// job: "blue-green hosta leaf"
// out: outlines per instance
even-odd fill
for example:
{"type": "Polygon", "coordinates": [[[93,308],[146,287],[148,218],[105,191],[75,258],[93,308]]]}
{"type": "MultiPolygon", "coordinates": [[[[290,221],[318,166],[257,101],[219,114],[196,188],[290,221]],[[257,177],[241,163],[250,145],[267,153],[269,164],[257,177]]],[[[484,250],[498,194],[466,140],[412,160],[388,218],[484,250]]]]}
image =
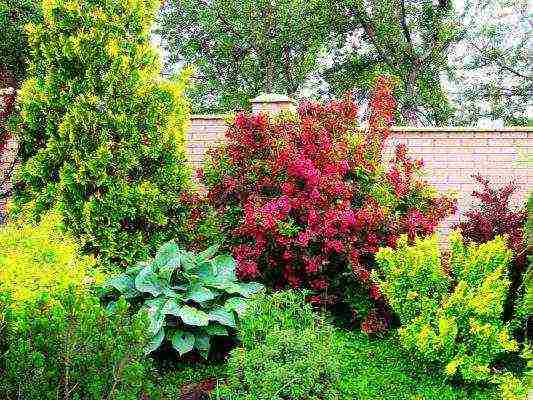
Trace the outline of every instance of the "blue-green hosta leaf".
{"type": "Polygon", "coordinates": [[[185,305],[179,309],[178,315],[186,325],[197,326],[207,326],[209,322],[209,316],[204,312],[195,308],[185,305]]]}
{"type": "Polygon", "coordinates": [[[172,346],[181,356],[193,350],[195,342],[195,337],[193,333],[177,330],[172,337],[172,346]]]}
{"type": "Polygon", "coordinates": [[[160,267],[165,265],[170,259],[177,256],[180,251],[179,247],[176,242],[172,240],[162,245],[158,250],[156,254],[152,263],[154,270],[158,271],[160,267]]]}
{"type": "Polygon", "coordinates": [[[249,297],[263,290],[264,290],[264,286],[262,284],[254,282],[250,282],[248,283],[239,283],[238,285],[240,289],[239,292],[242,296],[247,297],[249,297]]]}
{"type": "Polygon", "coordinates": [[[198,263],[202,263],[209,260],[218,252],[220,245],[217,244],[210,247],[204,251],[201,252],[197,254],[196,258],[196,262],[198,263]]]}
{"type": "Polygon", "coordinates": [[[208,335],[213,336],[228,336],[229,334],[227,328],[217,323],[210,323],[207,327],[203,328],[208,335]]]}
{"type": "Polygon", "coordinates": [[[246,310],[247,305],[247,301],[245,298],[239,297],[235,297],[228,299],[225,304],[224,307],[227,311],[235,311],[240,318],[243,315],[246,310]]]}
{"type": "Polygon", "coordinates": [[[164,339],[164,330],[162,327],[151,339],[147,344],[144,349],[146,355],[154,351],[158,348],[159,348],[164,339]]]}
{"type": "Polygon", "coordinates": [[[139,274],[139,272],[147,266],[151,265],[151,262],[143,261],[141,261],[134,265],[128,266],[126,269],[125,273],[128,275],[133,278],[139,274]]]}
{"type": "Polygon", "coordinates": [[[117,302],[115,301],[111,301],[106,307],[106,313],[107,315],[111,315],[115,314],[117,307],[117,302]]]}
{"type": "Polygon", "coordinates": [[[147,306],[146,309],[149,323],[148,332],[152,335],[154,335],[163,327],[165,319],[165,315],[160,307],[153,307],[147,306]]]}
{"type": "Polygon", "coordinates": [[[195,341],[194,346],[205,359],[207,359],[209,353],[210,347],[210,336],[206,334],[198,333],[196,334],[195,335],[195,341]]]}
{"type": "Polygon", "coordinates": [[[139,273],[135,279],[135,288],[139,291],[145,293],[149,293],[155,297],[161,294],[163,292],[164,284],[150,266],[147,266],[139,273]]]}
{"type": "Polygon", "coordinates": [[[127,298],[131,298],[139,296],[141,293],[135,289],[135,280],[127,274],[123,274],[112,277],[105,284],[112,287],[117,290],[127,298]]]}
{"type": "Polygon", "coordinates": [[[171,279],[174,272],[180,268],[181,262],[181,256],[171,257],[165,264],[159,267],[158,271],[158,275],[162,281],[164,281],[168,285],[170,285],[171,279]]]}
{"type": "Polygon", "coordinates": [[[235,272],[235,261],[230,255],[219,255],[210,262],[201,264],[200,266],[198,275],[203,282],[211,284],[224,284],[237,281],[237,278],[235,272]]]}
{"type": "Polygon", "coordinates": [[[178,303],[176,299],[167,299],[165,303],[162,308],[162,313],[166,315],[170,315],[179,316],[179,311],[182,305],[178,303]]]}
{"type": "Polygon", "coordinates": [[[199,284],[194,284],[188,292],[186,296],[185,301],[192,300],[198,303],[206,302],[207,301],[212,300],[216,297],[216,293],[206,288],[199,284]]]}
{"type": "Polygon", "coordinates": [[[189,252],[183,252],[180,261],[182,266],[184,270],[185,271],[189,272],[194,271],[197,266],[196,259],[194,254],[189,252]]]}
{"type": "Polygon", "coordinates": [[[218,322],[223,325],[234,327],[236,326],[235,320],[233,312],[227,310],[222,307],[216,307],[209,311],[209,320],[218,322]]]}

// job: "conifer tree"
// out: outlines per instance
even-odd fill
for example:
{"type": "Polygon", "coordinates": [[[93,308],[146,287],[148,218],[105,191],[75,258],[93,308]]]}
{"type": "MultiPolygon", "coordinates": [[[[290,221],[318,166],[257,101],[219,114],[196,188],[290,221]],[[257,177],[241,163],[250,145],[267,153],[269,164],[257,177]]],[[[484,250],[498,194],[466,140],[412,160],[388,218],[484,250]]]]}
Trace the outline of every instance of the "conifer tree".
{"type": "Polygon", "coordinates": [[[20,116],[17,135],[20,145],[18,156],[21,164],[15,175],[14,214],[26,209],[36,220],[47,209],[58,208],[63,215],[66,227],[80,238],[86,251],[97,255],[104,261],[123,265],[144,258],[160,244],[179,235],[181,222],[186,211],[179,201],[182,193],[191,183],[185,155],[185,126],[188,120],[189,106],[182,95],[187,78],[186,73],[174,81],[166,81],[158,78],[160,67],[159,54],[149,43],[150,29],[160,2],[156,0],[43,0],[43,23],[28,25],[28,34],[31,50],[30,73],[19,94],[20,116]]]}

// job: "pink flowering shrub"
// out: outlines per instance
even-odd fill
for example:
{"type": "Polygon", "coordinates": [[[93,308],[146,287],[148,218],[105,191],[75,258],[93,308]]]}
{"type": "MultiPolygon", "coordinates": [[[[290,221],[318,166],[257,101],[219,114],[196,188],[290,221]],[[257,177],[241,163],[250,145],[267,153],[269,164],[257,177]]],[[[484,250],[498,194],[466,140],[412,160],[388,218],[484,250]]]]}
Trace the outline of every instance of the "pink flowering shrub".
{"type": "MultiPolygon", "coordinates": [[[[455,203],[449,198],[440,196],[418,176],[423,162],[410,159],[404,146],[399,146],[389,167],[384,169],[381,162],[384,143],[390,135],[395,103],[388,78],[379,78],[371,104],[372,110],[369,127],[365,131],[357,130],[357,106],[350,97],[323,105],[308,101],[300,104],[297,115],[288,114],[271,117],[263,114],[251,115],[239,113],[226,133],[226,144],[211,151],[203,173],[203,179],[208,189],[208,199],[220,216],[228,238],[227,242],[238,264],[238,276],[244,280],[259,280],[274,288],[306,288],[314,291],[311,301],[330,302],[344,299],[344,290],[338,279],[347,274],[353,278],[366,298],[379,303],[381,296],[378,287],[371,284],[369,279],[374,263],[374,256],[380,246],[393,246],[402,233],[423,236],[433,232],[440,221],[454,211],[455,203]]],[[[383,321],[375,324],[367,322],[367,331],[381,325],[383,321]]]]}

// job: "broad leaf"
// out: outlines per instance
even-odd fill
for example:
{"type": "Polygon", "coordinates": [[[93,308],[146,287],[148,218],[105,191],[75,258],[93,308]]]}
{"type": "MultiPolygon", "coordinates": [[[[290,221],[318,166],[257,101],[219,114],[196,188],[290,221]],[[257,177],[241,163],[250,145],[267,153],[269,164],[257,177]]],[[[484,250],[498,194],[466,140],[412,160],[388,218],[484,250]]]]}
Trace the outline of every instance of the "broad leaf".
{"type": "Polygon", "coordinates": [[[227,328],[217,323],[210,323],[207,327],[203,328],[208,335],[213,336],[228,336],[229,334],[227,328]]]}
{"type": "Polygon", "coordinates": [[[172,337],[172,346],[181,356],[193,350],[195,342],[195,337],[193,333],[177,330],[172,337]]]}
{"type": "Polygon", "coordinates": [[[213,245],[204,251],[199,253],[196,257],[196,262],[198,263],[202,263],[209,260],[218,252],[220,245],[213,245]]]}
{"type": "Polygon", "coordinates": [[[195,308],[185,305],[180,308],[178,315],[186,325],[199,326],[207,326],[209,321],[208,315],[204,312],[195,308]]]}
{"type": "Polygon", "coordinates": [[[236,326],[234,315],[231,311],[228,311],[222,307],[217,307],[209,311],[209,320],[218,322],[223,325],[234,327],[236,326]]]}
{"type": "Polygon", "coordinates": [[[243,315],[246,310],[247,306],[247,300],[243,298],[239,297],[235,297],[228,299],[225,304],[224,307],[227,311],[235,311],[240,318],[243,315]]]}
{"type": "Polygon", "coordinates": [[[139,296],[141,293],[135,289],[135,280],[127,274],[122,274],[113,277],[109,279],[106,283],[107,285],[112,287],[117,290],[127,298],[131,298],[139,296]]]}
{"type": "Polygon", "coordinates": [[[149,307],[149,305],[146,309],[149,322],[148,332],[152,335],[154,335],[163,327],[165,319],[165,314],[163,314],[161,308],[155,307],[149,307]]]}
{"type": "Polygon", "coordinates": [[[170,315],[179,316],[179,311],[181,307],[181,304],[177,304],[179,303],[174,299],[167,299],[167,300],[162,308],[162,313],[166,315],[170,315]]]}
{"type": "Polygon", "coordinates": [[[155,297],[159,295],[163,292],[163,283],[157,275],[150,266],[147,266],[139,273],[135,279],[135,288],[139,291],[145,293],[149,293],[155,297]]]}
{"type": "Polygon", "coordinates": [[[164,329],[161,328],[152,338],[147,344],[144,349],[146,355],[154,351],[158,348],[159,348],[164,339],[164,329]]]}
{"type": "Polygon", "coordinates": [[[251,283],[240,283],[238,284],[239,288],[239,292],[241,295],[245,297],[249,297],[263,290],[264,290],[264,286],[262,284],[254,282],[249,282],[251,283]]]}
{"type": "Polygon", "coordinates": [[[210,347],[210,336],[205,334],[197,333],[195,336],[195,341],[194,346],[205,359],[207,359],[209,353],[210,347]]]}
{"type": "Polygon", "coordinates": [[[185,299],[185,301],[192,300],[198,303],[209,301],[214,299],[216,294],[212,291],[206,288],[199,284],[196,284],[192,286],[185,299]]]}

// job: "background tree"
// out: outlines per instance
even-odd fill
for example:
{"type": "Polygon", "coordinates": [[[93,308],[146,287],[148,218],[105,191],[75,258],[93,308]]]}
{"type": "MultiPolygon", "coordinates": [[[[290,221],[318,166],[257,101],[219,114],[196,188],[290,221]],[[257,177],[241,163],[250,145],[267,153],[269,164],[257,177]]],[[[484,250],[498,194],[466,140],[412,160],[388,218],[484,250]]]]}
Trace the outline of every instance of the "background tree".
{"type": "Polygon", "coordinates": [[[51,0],[44,2],[44,22],[28,27],[31,49],[30,77],[24,83],[19,93],[20,117],[17,134],[19,144],[18,157],[21,163],[15,174],[14,197],[14,213],[25,210],[37,220],[46,209],[57,207],[61,212],[67,228],[78,236],[86,251],[96,254],[104,261],[123,264],[147,258],[150,252],[166,241],[179,235],[183,209],[180,200],[183,189],[189,185],[189,170],[185,163],[184,132],[189,107],[182,96],[185,84],[183,79],[171,82],[159,79],[159,54],[149,45],[149,33],[159,4],[158,0],[51,0]]]}
{"type": "Polygon", "coordinates": [[[242,0],[238,1],[216,0],[169,0],[162,12],[160,32],[168,52],[170,64],[194,64],[197,68],[195,88],[190,92],[196,112],[229,110],[249,106],[248,100],[263,92],[278,92],[292,95],[297,92],[310,73],[316,70],[318,57],[331,37],[331,28],[337,14],[331,10],[336,7],[334,2],[327,2],[320,0],[242,0]]]}
{"type": "Polygon", "coordinates": [[[356,89],[355,93],[361,98],[367,99],[375,77],[382,74],[392,75],[397,82],[395,95],[398,101],[399,123],[411,125],[439,125],[446,124],[453,111],[446,94],[446,90],[442,82],[442,77],[448,68],[448,55],[454,43],[460,39],[461,32],[456,22],[452,1],[369,0],[344,0],[343,4],[344,10],[343,14],[344,20],[341,24],[346,40],[340,41],[330,54],[333,62],[321,74],[333,94],[338,95],[346,91],[356,89]]]}
{"type": "Polygon", "coordinates": [[[493,120],[502,120],[505,125],[528,125],[527,109],[533,89],[533,82],[528,45],[530,45],[531,25],[527,0],[471,0],[465,2],[464,11],[461,17],[461,22],[465,35],[452,59],[451,95],[457,106],[456,123],[464,125],[476,124],[481,117],[493,120]]]}

